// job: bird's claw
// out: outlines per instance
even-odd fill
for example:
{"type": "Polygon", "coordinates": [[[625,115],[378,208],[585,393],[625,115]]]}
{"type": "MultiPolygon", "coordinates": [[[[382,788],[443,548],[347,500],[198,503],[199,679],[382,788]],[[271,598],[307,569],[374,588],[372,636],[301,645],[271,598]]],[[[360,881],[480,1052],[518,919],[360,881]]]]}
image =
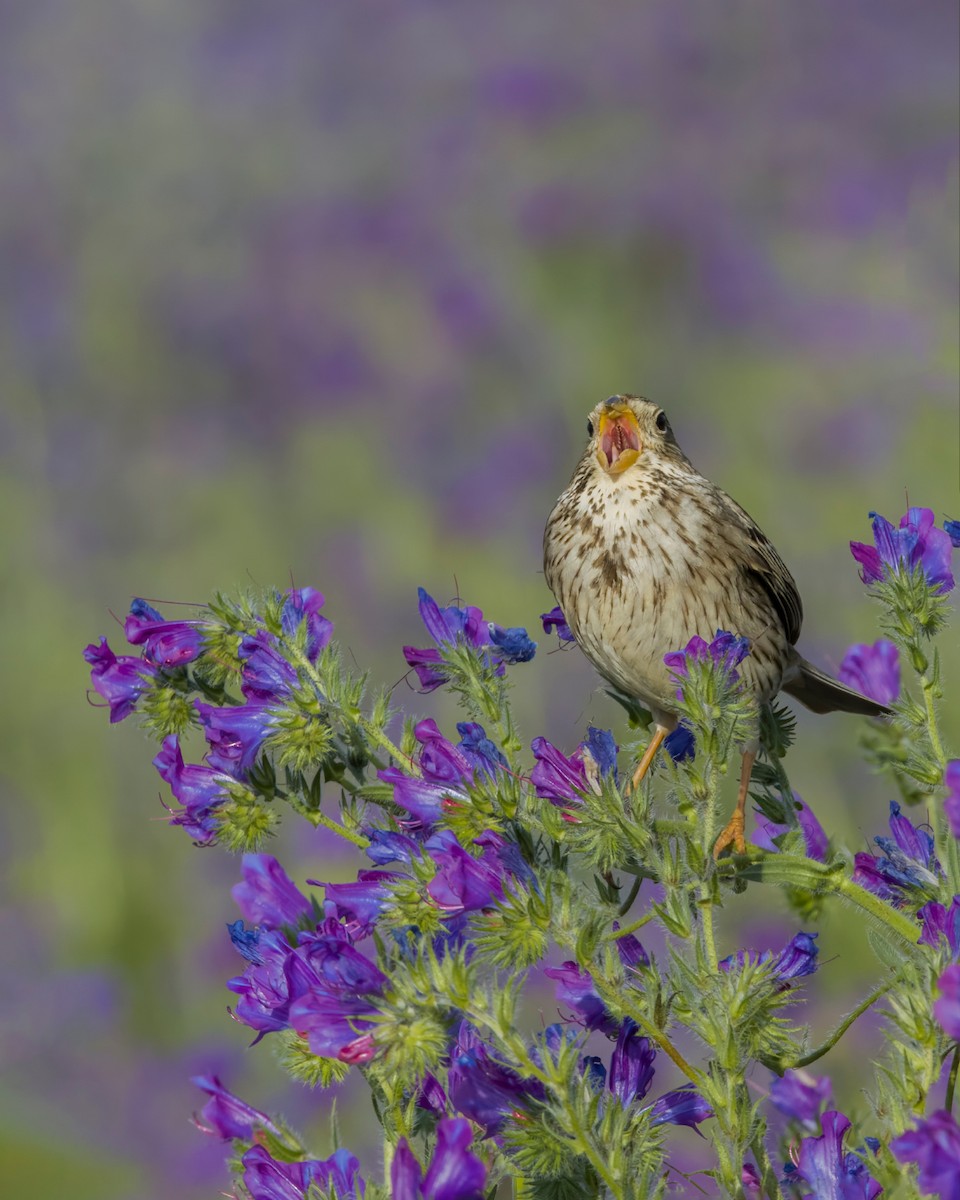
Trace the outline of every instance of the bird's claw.
{"type": "Polygon", "coordinates": [[[744,819],[742,811],[736,810],[727,825],[716,840],[713,851],[713,856],[716,861],[724,851],[732,845],[735,854],[743,856],[746,852],[746,845],[744,837],[744,819]]]}

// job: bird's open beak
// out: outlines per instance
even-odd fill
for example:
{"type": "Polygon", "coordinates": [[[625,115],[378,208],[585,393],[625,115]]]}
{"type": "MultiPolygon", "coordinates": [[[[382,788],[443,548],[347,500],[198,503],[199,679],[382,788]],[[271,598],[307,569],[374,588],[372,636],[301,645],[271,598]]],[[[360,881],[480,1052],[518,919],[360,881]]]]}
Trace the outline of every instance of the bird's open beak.
{"type": "Polygon", "coordinates": [[[616,406],[604,410],[600,415],[596,441],[596,454],[599,465],[610,474],[619,474],[636,461],[643,448],[638,423],[632,411],[626,406],[616,406]]]}

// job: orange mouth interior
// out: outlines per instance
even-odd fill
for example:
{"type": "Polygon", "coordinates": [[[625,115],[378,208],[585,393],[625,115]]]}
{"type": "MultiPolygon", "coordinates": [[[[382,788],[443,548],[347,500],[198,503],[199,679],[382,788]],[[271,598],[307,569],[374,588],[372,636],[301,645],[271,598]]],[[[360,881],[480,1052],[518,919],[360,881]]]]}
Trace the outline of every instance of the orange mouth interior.
{"type": "Polygon", "coordinates": [[[601,413],[597,438],[597,458],[600,464],[608,473],[618,474],[634,463],[642,450],[642,445],[638,423],[631,410],[623,408],[601,413]]]}

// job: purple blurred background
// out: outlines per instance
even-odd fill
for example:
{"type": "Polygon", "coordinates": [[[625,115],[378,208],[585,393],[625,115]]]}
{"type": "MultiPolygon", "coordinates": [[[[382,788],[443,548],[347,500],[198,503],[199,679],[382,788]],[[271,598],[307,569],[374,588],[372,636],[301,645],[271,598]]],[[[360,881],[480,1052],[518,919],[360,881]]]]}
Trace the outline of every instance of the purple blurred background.
{"type": "MultiPolygon", "coordinates": [[[[785,5],[555,0],[547,11],[499,0],[356,4],[38,0],[0,8],[0,428],[5,756],[2,775],[5,967],[0,975],[1,1153],[12,1195],[94,1197],[201,1198],[226,1185],[221,1149],[190,1130],[191,1072],[214,1069],[256,1106],[285,1112],[328,1153],[323,1099],[287,1086],[264,1046],[252,1052],[224,1012],[235,962],[222,934],[239,865],[164,828],[148,742],[84,706],[83,644],[116,627],[131,595],[203,602],[214,590],[295,582],[321,587],[340,636],[377,683],[402,677],[401,641],[418,641],[415,589],[421,582],[443,601],[459,593],[501,622],[531,626],[552,603],[539,572],[542,522],[580,452],[586,411],[610,392],[639,391],[663,403],[689,456],[755,514],[797,574],[807,609],[804,651],[833,668],[849,642],[878,636],[846,542],[867,535],[867,509],[897,518],[909,501],[958,514],[958,10],[948,1],[785,5]]],[[[829,829],[861,848],[885,823],[890,789],[856,765],[856,722],[803,718],[791,776],[829,829]]],[[[588,720],[616,727],[620,717],[576,654],[543,654],[517,678],[523,730],[574,746],[588,720]]],[[[875,976],[876,966],[846,913],[825,917],[811,1014],[821,1034],[875,976]]],[[[297,881],[356,869],[296,830],[276,848],[297,881]]],[[[831,1070],[852,1105],[877,1042],[856,1030],[831,1070]]],[[[398,700],[449,722],[444,700],[405,693],[398,700]]],[[[369,1137],[363,1102],[345,1117],[346,1136],[369,1137]]],[[[749,907],[732,906],[729,949],[743,939],[749,907]]],[[[947,679],[960,668],[956,634],[945,645],[947,679]]]]}

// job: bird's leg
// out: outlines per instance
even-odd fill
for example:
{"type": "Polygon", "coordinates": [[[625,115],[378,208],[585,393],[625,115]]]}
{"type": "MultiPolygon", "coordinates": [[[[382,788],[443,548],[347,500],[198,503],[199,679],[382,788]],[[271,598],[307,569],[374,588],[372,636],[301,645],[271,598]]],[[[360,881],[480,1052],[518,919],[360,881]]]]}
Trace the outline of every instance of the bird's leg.
{"type": "Polygon", "coordinates": [[[729,822],[717,839],[713,851],[714,858],[718,859],[721,853],[732,844],[736,854],[743,854],[747,851],[744,838],[745,818],[744,813],[752,769],[756,756],[756,750],[748,750],[743,753],[741,776],[737,804],[729,822]]]}
{"type": "Polygon", "coordinates": [[[651,765],[659,748],[670,731],[659,724],[655,726],[653,736],[644,753],[634,773],[629,791],[634,791],[645,776],[651,765]]]}

